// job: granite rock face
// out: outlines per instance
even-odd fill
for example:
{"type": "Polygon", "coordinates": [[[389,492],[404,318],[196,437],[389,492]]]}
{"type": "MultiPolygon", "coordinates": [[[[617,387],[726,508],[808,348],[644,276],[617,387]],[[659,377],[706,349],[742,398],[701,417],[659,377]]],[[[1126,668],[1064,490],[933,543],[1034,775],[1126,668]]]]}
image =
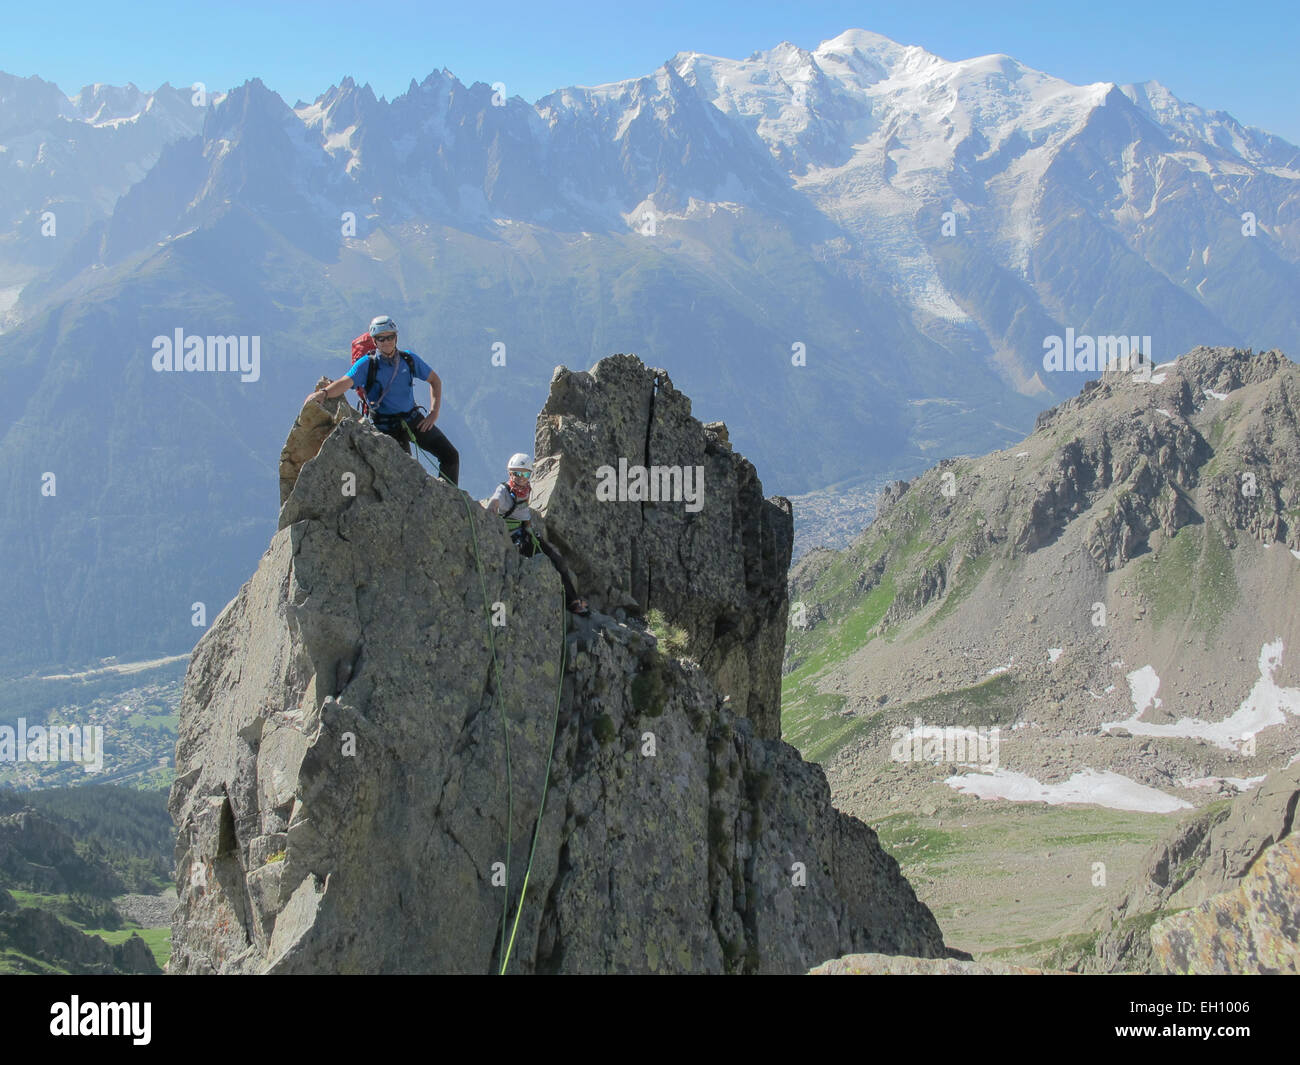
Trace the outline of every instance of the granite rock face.
{"type": "Polygon", "coordinates": [[[633,355],[604,358],[588,373],[558,368],[537,424],[535,493],[546,515],[549,535],[573,566],[579,588],[595,606],[608,612],[620,607],[642,617],[654,609],[687,633],[689,654],[764,738],[780,737],[780,679],[788,606],[786,578],[793,544],[792,506],[782,497],[764,499],[755,467],[733,450],[723,423],[702,424],[691,415],[690,399],[675,389],[665,371],[646,367],[633,355]],[[637,468],[648,472],[638,483],[637,468]]]}
{"type": "MultiPolygon", "coordinates": [[[[284,504],[293,488],[303,464],[318,453],[323,442],[338,422],[355,414],[352,407],[342,398],[333,398],[320,403],[305,403],[290,431],[280,457],[280,507],[284,504]]],[[[321,377],[316,388],[322,388],[330,383],[329,377],[321,377]]]]}
{"type": "Polygon", "coordinates": [[[271,543],[256,572],[198,643],[186,680],[170,808],[178,828],[172,972],[497,972],[510,941],[509,972],[797,972],[850,951],[945,957],[940,929],[867,826],[833,809],[823,772],[775,736],[785,607],[783,570],[790,550],[789,510],[764,501],[752,467],[729,449],[724,433],[694,423],[685,399],[630,358],[604,360],[588,375],[557,373],[539,428],[547,535],[565,549],[599,608],[659,609],[690,636],[687,655],[670,654],[645,624],[597,613],[568,632],[559,579],[545,558],[523,559],[510,544],[503,522],[424,470],[372,427],[342,414],[313,457],[302,458],[271,543]],[[704,464],[709,495],[702,509],[588,501],[593,465],[644,455],[648,438],[654,463],[704,464]]]}
{"type": "Polygon", "coordinates": [[[1192,909],[1163,920],[1151,929],[1153,955],[1164,972],[1182,974],[1300,974],[1300,836],[1292,835],[1265,850],[1235,888],[1214,896],[1192,909]]]}
{"type": "Polygon", "coordinates": [[[1270,773],[1260,786],[1236,798],[1228,807],[1209,808],[1182,824],[1150,852],[1135,885],[1108,917],[1091,971],[1193,972],[1294,972],[1300,961],[1300,861],[1300,837],[1294,834],[1297,806],[1300,802],[1300,766],[1299,762],[1270,773]]]}

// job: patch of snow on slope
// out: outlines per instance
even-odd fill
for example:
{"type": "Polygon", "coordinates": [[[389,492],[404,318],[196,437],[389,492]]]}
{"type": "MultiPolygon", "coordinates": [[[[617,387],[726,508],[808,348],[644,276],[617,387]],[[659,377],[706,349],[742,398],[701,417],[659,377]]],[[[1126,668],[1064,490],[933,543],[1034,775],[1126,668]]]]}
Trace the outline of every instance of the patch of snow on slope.
{"type": "Polygon", "coordinates": [[[1190,803],[1112,772],[1087,768],[1073,774],[1068,780],[1055,784],[1044,784],[1026,774],[1000,769],[992,773],[957,774],[946,779],[945,783],[957,790],[984,799],[1002,798],[1018,802],[1043,802],[1053,805],[1072,803],[1090,804],[1131,811],[1166,813],[1191,808],[1190,803]]]}
{"type": "Polygon", "coordinates": [[[1284,643],[1279,639],[1262,646],[1259,658],[1260,677],[1235,712],[1221,722],[1208,722],[1195,718],[1182,718],[1173,724],[1163,725],[1140,721],[1141,714],[1153,699],[1155,707],[1161,704],[1154,694],[1160,682],[1149,665],[1129,676],[1137,713],[1125,720],[1101,724],[1103,732],[1120,726],[1135,735],[1202,738],[1226,750],[1237,750],[1240,741],[1253,736],[1265,728],[1286,722],[1287,714],[1300,716],[1300,688],[1282,688],[1275,682],[1274,675],[1280,666],[1284,643]],[[1140,676],[1139,683],[1135,685],[1134,678],[1140,676]],[[1155,688],[1149,685],[1154,678],[1155,688]]]}
{"type": "Polygon", "coordinates": [[[325,150],[332,153],[343,150],[352,151],[351,144],[351,139],[357,128],[357,124],[353,123],[344,129],[331,132],[326,136],[324,143],[325,150]]]}
{"type": "Polygon", "coordinates": [[[1160,686],[1160,680],[1153,667],[1148,665],[1128,674],[1127,678],[1135,711],[1135,717],[1140,715],[1149,707],[1158,708],[1163,702],[1155,696],[1160,686]]]}

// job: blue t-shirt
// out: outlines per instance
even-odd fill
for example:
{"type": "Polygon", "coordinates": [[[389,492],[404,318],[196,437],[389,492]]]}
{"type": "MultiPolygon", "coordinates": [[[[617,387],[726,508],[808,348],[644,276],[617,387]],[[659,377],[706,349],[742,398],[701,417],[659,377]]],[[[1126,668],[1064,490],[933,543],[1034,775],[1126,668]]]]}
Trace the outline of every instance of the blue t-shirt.
{"type": "MultiPolygon", "coordinates": [[[[372,409],[375,413],[390,414],[406,413],[416,406],[411,375],[405,361],[398,352],[394,357],[395,367],[380,355],[374,385],[366,398],[372,404],[382,395],[384,400],[372,409]]],[[[371,356],[367,355],[356,361],[347,373],[359,389],[364,389],[369,370],[371,356]]],[[[419,379],[426,380],[433,371],[419,356],[409,351],[419,379]]]]}

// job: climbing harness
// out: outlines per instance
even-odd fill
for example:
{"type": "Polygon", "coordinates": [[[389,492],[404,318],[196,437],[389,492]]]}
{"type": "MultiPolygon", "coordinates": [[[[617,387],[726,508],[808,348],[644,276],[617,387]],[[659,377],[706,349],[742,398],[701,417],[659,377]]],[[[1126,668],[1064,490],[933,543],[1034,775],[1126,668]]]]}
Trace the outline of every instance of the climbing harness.
{"type": "Polygon", "coordinates": [[[505,489],[511,500],[509,508],[498,513],[504,519],[512,542],[520,551],[524,557],[531,558],[541,549],[541,545],[528,520],[524,519],[513,519],[509,516],[514,513],[519,506],[527,504],[527,497],[517,497],[507,480],[499,483],[505,489]],[[525,550],[525,534],[528,539],[528,545],[525,550]]]}
{"type": "MultiPolygon", "coordinates": [[[[369,395],[376,382],[379,366],[380,354],[372,349],[372,353],[368,354],[368,364],[365,385],[353,385],[358,394],[360,412],[363,420],[374,421],[372,411],[377,410],[398,375],[396,367],[378,398],[371,403],[369,395]]],[[[400,350],[396,353],[401,356],[410,373],[413,383],[416,379],[416,371],[411,353],[400,350]]],[[[357,341],[354,341],[354,353],[356,349],[357,341]]]]}
{"type": "Polygon", "coordinates": [[[510,507],[499,515],[503,518],[508,519],[524,500],[520,500],[511,489],[508,481],[502,481],[499,486],[506,488],[507,492],[511,499],[511,503],[510,507]]]}
{"type": "Polygon", "coordinates": [[[540,541],[528,522],[517,519],[510,519],[506,521],[511,541],[525,558],[533,558],[541,548],[540,541]]]}

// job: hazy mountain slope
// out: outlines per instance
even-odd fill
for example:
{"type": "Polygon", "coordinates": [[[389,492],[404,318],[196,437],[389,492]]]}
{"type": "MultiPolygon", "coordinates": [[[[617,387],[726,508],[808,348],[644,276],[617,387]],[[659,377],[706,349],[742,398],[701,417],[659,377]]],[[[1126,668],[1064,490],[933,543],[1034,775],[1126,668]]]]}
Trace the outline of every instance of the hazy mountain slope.
{"type": "MultiPolygon", "coordinates": [[[[288,396],[299,400],[321,372],[340,374],[347,364],[341,347],[377,307],[397,316],[406,342],[438,368],[447,389],[443,429],[462,450],[465,476],[485,482],[512,450],[529,449],[534,408],[554,366],[578,353],[630,348],[681,372],[705,414],[731,396],[738,415],[737,439],[769,451],[781,476],[828,479],[845,458],[841,442],[848,428],[876,454],[909,436],[912,419],[895,372],[871,362],[873,353],[926,344],[885,298],[859,304],[827,291],[826,267],[808,257],[788,230],[747,236],[726,216],[685,224],[675,252],[636,234],[568,236],[516,225],[497,238],[413,224],[321,250],[323,223],[313,232],[301,212],[277,208],[281,179],[309,186],[323,172],[290,144],[283,123],[262,118],[247,136],[180,142],[167,150],[155,171],[122,199],[117,215],[82,242],[104,262],[50,292],[52,310],[14,332],[10,357],[40,398],[2,440],[15,503],[0,521],[6,541],[32,561],[15,577],[18,593],[0,612],[0,630],[11,634],[12,665],[81,659],[125,650],[146,654],[183,649],[195,637],[191,605],[204,602],[210,622],[269,533],[250,504],[274,491],[274,442],[261,431],[288,396]],[[246,384],[230,374],[155,374],[152,341],[179,328],[192,335],[257,335],[261,341],[260,377],[246,384]],[[770,404],[776,381],[782,382],[782,418],[804,426],[797,447],[772,439],[770,404]],[[818,372],[795,367],[771,341],[772,331],[806,340],[818,372]],[[185,208],[175,237],[161,240],[169,189],[185,208]],[[871,386],[896,400],[861,416],[855,394],[871,386]],[[59,477],[57,497],[40,496],[40,477],[50,471],[59,477]],[[505,344],[506,368],[490,363],[497,342],[505,344]],[[723,259],[709,252],[717,244],[733,247],[723,259]]],[[[993,372],[973,366],[968,407],[983,404],[995,421],[1023,419],[1029,402],[1008,403],[993,372]]],[[[928,445],[956,449],[970,433],[952,420],[927,427],[928,445]]],[[[278,101],[252,86],[223,105],[239,110],[278,101]]],[[[923,364],[940,366],[944,353],[932,345],[923,364]]]]}
{"type": "Polygon", "coordinates": [[[195,637],[191,604],[227,602],[267,534],[260,501],[275,493],[274,442],[263,433],[319,376],[343,369],[345,344],[375,312],[394,314],[407,344],[434,364],[448,387],[442,426],[462,451],[466,483],[491,484],[505,455],[528,446],[536,405],[555,365],[628,350],[670,370],[707,418],[726,406],[733,440],[764,467],[775,490],[801,496],[813,537],[862,514],[881,479],[916,472],[943,455],[984,452],[1020,437],[1041,405],[1076,391],[1080,374],[1043,372],[1043,340],[1067,332],[1132,336],[1161,357],[1200,341],[1285,346],[1297,338],[1297,150],[1270,135],[1184,104],[1155,87],[1073,86],[999,55],[952,62],[856,29],[807,52],[786,44],[740,61],[683,52],[644,78],[557,91],[532,105],[435,72],[391,102],[348,80],[293,108],[256,80],[195,108],[182,90],[93,87],[70,99],[43,82],[0,100],[0,140],[8,160],[54,158],[76,140],[75,165],[61,161],[59,194],[77,222],[36,238],[38,191],[58,184],[38,167],[0,228],[26,266],[6,283],[9,330],[0,340],[0,361],[27,384],[0,430],[0,451],[12,502],[0,524],[21,588],[0,609],[0,630],[17,650],[1,667],[184,651],[195,637]],[[256,382],[206,374],[154,374],[153,342],[181,328],[189,335],[258,337],[263,358],[256,382]],[[44,473],[61,477],[58,497],[39,495],[44,473]],[[1241,233],[1244,210],[1258,216],[1254,237],[1241,233]]]}
{"type": "Polygon", "coordinates": [[[0,333],[11,325],[10,311],[24,285],[58,262],[89,225],[110,216],[117,198],[150,170],[166,143],[195,134],[202,126],[205,108],[192,105],[193,93],[163,85],[155,93],[144,93],[133,85],[117,87],[97,83],[68,98],[55,85],[36,77],[22,79],[0,72],[0,333]]]}
{"type": "Polygon", "coordinates": [[[1106,905],[1122,905],[1127,878],[1144,874],[1144,849],[1169,831],[1159,821],[1252,788],[1300,753],[1300,625],[1294,608],[1300,583],[1300,369],[1277,354],[1197,348],[1143,383],[1117,373],[1039,418],[1038,429],[1020,445],[976,459],[949,461],[886,493],[884,514],[845,552],[814,551],[791,570],[792,625],[783,695],[784,736],[826,766],[836,801],[877,827],[960,948],[1020,947],[1013,957],[1065,965],[1093,952],[1106,905]]]}
{"type": "Polygon", "coordinates": [[[792,598],[804,603],[807,621],[788,651],[786,731],[814,755],[853,745],[856,733],[871,732],[870,750],[880,752],[882,726],[911,721],[911,709],[944,710],[940,724],[1021,724],[1025,738],[1003,737],[1004,752],[1022,753],[1040,769],[1089,760],[1128,765],[1145,783],[1168,787],[1180,765],[1187,777],[1226,773],[1229,765],[1265,767],[1294,752],[1291,722],[1261,735],[1256,759],[1169,736],[1116,744],[1100,727],[1134,715],[1133,699],[1155,678],[1127,679],[1146,666],[1165,678],[1154,720],[1221,719],[1233,711],[1263,670],[1283,686],[1296,669],[1286,650],[1296,636],[1291,594],[1300,575],[1300,454],[1296,366],[1276,353],[1252,355],[1220,349],[1197,349],[1142,383],[1116,373],[1040,418],[1037,430],[1020,445],[978,459],[943,462],[907,488],[847,552],[812,554],[791,571],[792,598]],[[819,692],[842,695],[850,715],[838,720],[811,713],[819,692]]]}

